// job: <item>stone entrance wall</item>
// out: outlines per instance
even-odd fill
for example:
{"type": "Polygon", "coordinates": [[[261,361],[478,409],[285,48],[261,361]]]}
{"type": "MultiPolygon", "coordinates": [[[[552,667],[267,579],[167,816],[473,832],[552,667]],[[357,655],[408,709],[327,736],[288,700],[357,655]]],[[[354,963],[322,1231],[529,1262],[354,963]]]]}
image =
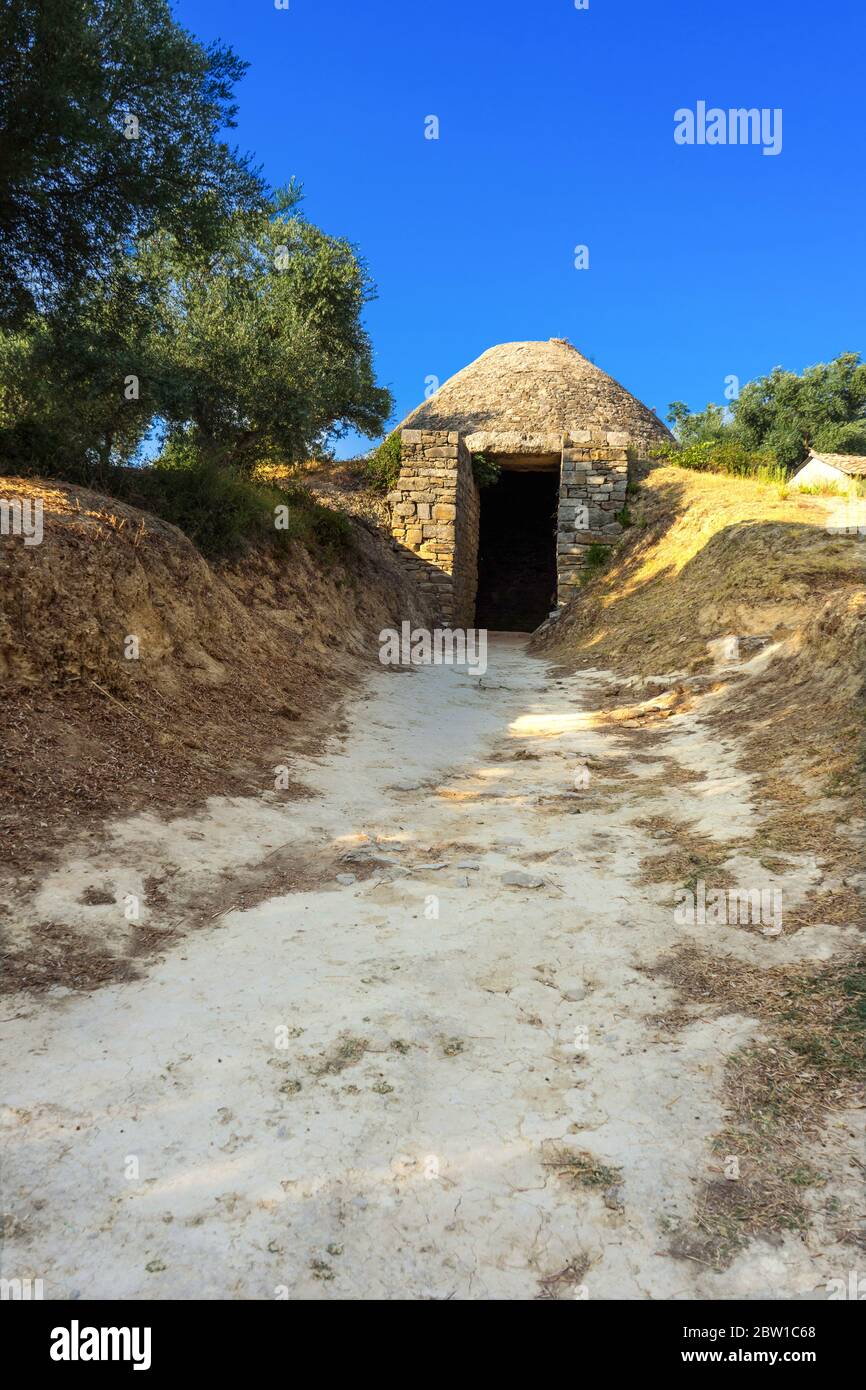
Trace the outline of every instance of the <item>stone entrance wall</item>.
{"type": "Polygon", "coordinates": [[[613,546],[622,535],[624,529],[615,517],[626,505],[629,476],[629,435],[619,432],[582,430],[563,436],[557,544],[558,600],[560,605],[569,601],[580,586],[582,573],[587,563],[587,553],[591,545],[613,546]]]}
{"type": "Polygon", "coordinates": [[[387,499],[391,505],[392,533],[422,592],[432,601],[437,620],[447,626],[470,628],[474,623],[480,507],[478,489],[473,477],[471,457],[462,436],[456,432],[408,430],[402,432],[402,459],[399,480],[387,499]]]}
{"type": "MultiPolygon", "coordinates": [[[[394,540],[422,592],[431,600],[438,623],[464,628],[474,627],[480,509],[479,491],[473,476],[471,457],[461,434],[453,432],[404,429],[402,436],[402,466],[396,488],[388,494],[394,540]]],[[[557,535],[558,603],[566,603],[579,588],[590,545],[614,545],[624,530],[615,515],[626,506],[629,471],[629,435],[621,432],[582,430],[563,436],[557,535]]]]}

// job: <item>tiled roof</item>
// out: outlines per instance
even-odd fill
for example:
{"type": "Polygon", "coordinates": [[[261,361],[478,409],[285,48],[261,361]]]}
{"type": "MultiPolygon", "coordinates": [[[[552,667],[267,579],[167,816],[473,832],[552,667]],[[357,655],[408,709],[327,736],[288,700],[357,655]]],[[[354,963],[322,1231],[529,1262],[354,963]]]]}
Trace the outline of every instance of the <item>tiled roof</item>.
{"type": "Polygon", "coordinates": [[[839,454],[813,451],[811,456],[819,459],[826,464],[839,470],[850,476],[866,476],[866,456],[839,454]]]}

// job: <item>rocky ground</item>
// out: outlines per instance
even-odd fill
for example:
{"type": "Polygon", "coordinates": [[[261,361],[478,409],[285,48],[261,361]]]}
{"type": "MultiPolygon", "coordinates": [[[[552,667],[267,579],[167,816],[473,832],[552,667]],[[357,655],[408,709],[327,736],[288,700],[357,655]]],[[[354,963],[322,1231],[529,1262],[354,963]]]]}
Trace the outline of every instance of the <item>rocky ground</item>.
{"type": "Polygon", "coordinates": [[[371,673],[322,753],[292,759],[293,795],[212,797],[202,811],[177,820],[147,812],[108,823],[103,844],[72,849],[16,911],[21,934],[51,922],[85,961],[90,943],[117,971],[3,1001],[5,1277],[42,1277],[47,1298],[820,1298],[862,1258],[861,1110],[837,1052],[832,1075],[800,1045],[832,1019],[845,1038],[857,931],[850,913],[797,912],[815,893],[845,895],[845,871],[808,846],[775,855],[761,847],[761,816],[736,735],[720,728],[713,681],[676,706],[638,693],[626,709],[612,678],[595,669],[565,675],[515,637],[498,637],[483,678],[445,667],[371,673]],[[675,901],[701,881],[781,892],[782,920],[706,924],[676,920],[675,901]],[[792,1025],[804,997],[825,1009],[792,1025]]]}

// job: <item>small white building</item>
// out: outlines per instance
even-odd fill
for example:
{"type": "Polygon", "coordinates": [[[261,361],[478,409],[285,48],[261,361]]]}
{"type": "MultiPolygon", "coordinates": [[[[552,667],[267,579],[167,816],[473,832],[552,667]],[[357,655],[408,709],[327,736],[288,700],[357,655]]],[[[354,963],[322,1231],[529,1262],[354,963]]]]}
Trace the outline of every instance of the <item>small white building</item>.
{"type": "Polygon", "coordinates": [[[812,451],[810,457],[793,476],[790,481],[792,487],[828,484],[836,484],[840,489],[853,490],[858,480],[866,480],[866,455],[846,455],[812,451]]]}

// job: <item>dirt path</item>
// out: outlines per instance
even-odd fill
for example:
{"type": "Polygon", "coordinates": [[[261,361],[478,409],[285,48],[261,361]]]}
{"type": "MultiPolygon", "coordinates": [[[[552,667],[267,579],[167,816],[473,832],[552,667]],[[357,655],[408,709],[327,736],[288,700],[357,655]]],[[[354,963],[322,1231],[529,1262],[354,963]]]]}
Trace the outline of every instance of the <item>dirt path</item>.
{"type": "MultiPolygon", "coordinates": [[[[346,740],[291,772],[317,794],[286,806],[236,800],[213,803],[207,815],[166,826],[144,817],[115,827],[101,859],[70,862],[47,880],[37,910],[79,925],[119,909],[78,905],[95,872],[121,897],[166,865],[197,886],[288,844],[320,884],[237,911],[173,944],[140,980],[3,1007],[5,1276],[43,1278],[46,1297],[437,1298],[821,1296],[833,1263],[794,1234],[754,1243],[724,1272],[669,1253],[671,1235],[692,1219],[697,1187],[719,1168],[709,1142],[721,1123],[720,1080],[726,1057],[760,1027],[743,1015],[695,1017],[673,1032],[652,1021],[674,1005],[673,991],[646,970],[697,929],[675,925],[671,889],[640,882],[639,863],[658,846],[638,820],[687,812],[711,837],[749,829],[748,783],[724,748],[688,714],[668,720],[661,742],[604,723],[593,713],[600,674],[560,679],[512,638],[492,643],[490,671],[481,681],[447,668],[374,675],[351,708],[346,740]]],[[[828,952],[833,929],[769,941],[757,933],[719,927],[723,949],[745,962],[791,961],[828,952]]]]}

